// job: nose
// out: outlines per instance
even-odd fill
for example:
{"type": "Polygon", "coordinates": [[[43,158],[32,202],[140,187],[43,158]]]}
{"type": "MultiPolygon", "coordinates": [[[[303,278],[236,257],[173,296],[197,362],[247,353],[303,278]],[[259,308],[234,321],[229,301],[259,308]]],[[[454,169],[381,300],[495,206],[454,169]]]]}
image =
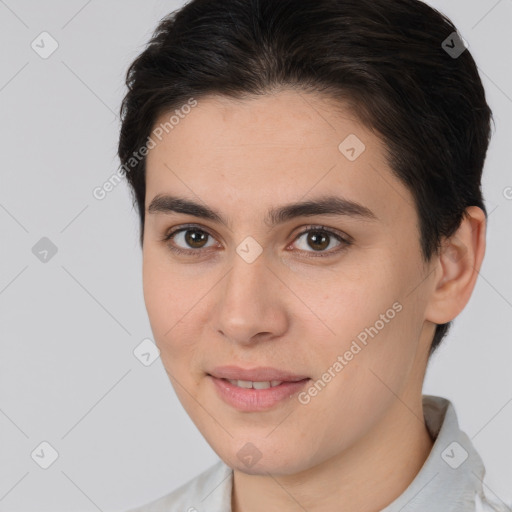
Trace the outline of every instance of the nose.
{"type": "Polygon", "coordinates": [[[220,284],[218,289],[219,299],[213,310],[211,319],[216,331],[232,342],[247,345],[260,341],[282,336],[288,327],[290,317],[286,303],[285,287],[280,280],[275,277],[276,270],[270,269],[263,254],[250,264],[236,254],[233,260],[233,264],[231,269],[220,284]]]}

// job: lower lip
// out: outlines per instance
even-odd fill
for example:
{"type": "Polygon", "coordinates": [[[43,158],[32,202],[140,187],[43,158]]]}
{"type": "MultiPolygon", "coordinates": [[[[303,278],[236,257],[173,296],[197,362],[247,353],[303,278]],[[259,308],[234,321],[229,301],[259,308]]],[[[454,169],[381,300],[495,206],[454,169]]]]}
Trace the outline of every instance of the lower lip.
{"type": "Polygon", "coordinates": [[[285,399],[289,398],[304,388],[310,378],[295,382],[284,382],[277,386],[264,389],[244,388],[233,385],[227,380],[209,376],[213,382],[221,398],[230,405],[242,411],[261,411],[269,409],[285,399]]]}

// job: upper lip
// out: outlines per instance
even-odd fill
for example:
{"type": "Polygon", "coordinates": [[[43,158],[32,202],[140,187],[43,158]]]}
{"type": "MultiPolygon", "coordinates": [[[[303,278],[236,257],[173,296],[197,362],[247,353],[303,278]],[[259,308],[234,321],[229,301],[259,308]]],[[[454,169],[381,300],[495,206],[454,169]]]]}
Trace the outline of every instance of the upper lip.
{"type": "Polygon", "coordinates": [[[210,371],[209,375],[218,378],[232,380],[242,380],[255,382],[260,382],[271,381],[294,382],[310,378],[304,375],[296,374],[270,367],[258,367],[250,369],[245,369],[235,366],[219,366],[210,371]]]}

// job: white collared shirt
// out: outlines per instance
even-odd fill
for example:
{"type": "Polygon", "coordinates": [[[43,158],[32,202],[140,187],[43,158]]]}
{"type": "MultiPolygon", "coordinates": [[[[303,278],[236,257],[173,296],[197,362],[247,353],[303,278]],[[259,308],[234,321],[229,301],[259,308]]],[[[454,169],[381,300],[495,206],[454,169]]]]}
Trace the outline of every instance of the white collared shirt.
{"type": "MultiPolygon", "coordinates": [[[[423,410],[427,428],[435,441],[428,457],[421,469],[406,490],[380,512],[512,512],[512,508],[499,500],[490,500],[483,491],[483,484],[485,469],[482,461],[468,437],[459,427],[457,417],[452,403],[445,398],[428,395],[423,395],[423,410]]],[[[231,512],[231,497],[233,481],[233,470],[220,459],[218,462],[191,480],[172,492],[144,506],[131,510],[127,512],[231,512]]]]}

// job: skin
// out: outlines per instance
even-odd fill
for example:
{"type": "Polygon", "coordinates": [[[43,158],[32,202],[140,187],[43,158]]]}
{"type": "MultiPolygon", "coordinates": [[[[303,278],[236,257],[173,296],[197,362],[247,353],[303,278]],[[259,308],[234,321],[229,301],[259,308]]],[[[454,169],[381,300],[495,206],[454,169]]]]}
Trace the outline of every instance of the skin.
{"type": "Polygon", "coordinates": [[[472,292],[485,250],[485,217],[481,209],[471,206],[457,233],[443,244],[443,250],[428,262],[422,259],[417,216],[412,195],[389,169],[382,141],[342,105],[318,95],[283,89],[265,96],[241,100],[210,96],[199,100],[198,105],[150,150],[147,157],[146,209],[157,194],[172,194],[200,202],[224,215],[228,225],[180,213],[146,213],[143,247],[143,277],[145,304],[162,361],[181,403],[214,451],[234,470],[232,505],[233,512],[267,510],[323,512],[344,510],[379,511],[405,491],[423,465],[433,444],[423,420],[421,391],[435,324],[450,321],[464,308],[472,292]],[[221,400],[206,373],[215,366],[232,364],[242,367],[270,366],[319,379],[349,349],[354,339],[397,302],[403,307],[308,404],[300,404],[296,395],[263,412],[239,411],[221,400]],[[271,229],[263,222],[268,208],[317,197],[330,193],[361,203],[375,214],[376,220],[330,215],[294,218],[271,229]],[[331,235],[321,252],[301,233],[312,225],[350,236],[353,243],[345,245],[331,235]],[[204,248],[188,245],[183,232],[172,240],[161,241],[171,230],[190,223],[207,235],[204,248]],[[351,133],[363,141],[367,149],[354,161],[349,161],[337,147],[351,133]],[[263,247],[263,252],[250,264],[236,253],[237,246],[250,235],[263,247]],[[249,467],[236,454],[250,441],[262,454],[257,463],[249,467]],[[201,256],[181,255],[170,250],[173,245],[201,256]]]}

